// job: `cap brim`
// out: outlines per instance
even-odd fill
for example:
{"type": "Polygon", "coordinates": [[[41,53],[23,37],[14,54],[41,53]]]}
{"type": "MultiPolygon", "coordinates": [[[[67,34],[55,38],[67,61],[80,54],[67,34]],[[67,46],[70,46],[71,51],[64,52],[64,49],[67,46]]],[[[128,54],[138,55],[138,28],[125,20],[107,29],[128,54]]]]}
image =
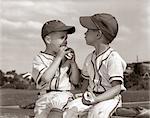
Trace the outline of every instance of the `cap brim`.
{"type": "Polygon", "coordinates": [[[71,34],[75,32],[75,27],[73,26],[64,26],[56,30],[59,31],[67,31],[68,34],[71,34]]]}
{"type": "Polygon", "coordinates": [[[97,29],[97,28],[91,19],[90,16],[82,16],[84,17],[80,17],[79,21],[80,19],[80,24],[84,27],[88,29],[97,29]]]}

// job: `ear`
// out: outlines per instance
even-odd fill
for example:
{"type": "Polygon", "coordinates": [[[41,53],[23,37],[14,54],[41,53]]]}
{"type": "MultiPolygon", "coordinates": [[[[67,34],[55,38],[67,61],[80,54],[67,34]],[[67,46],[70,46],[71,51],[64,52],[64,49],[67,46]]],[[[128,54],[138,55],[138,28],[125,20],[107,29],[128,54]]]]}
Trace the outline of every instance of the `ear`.
{"type": "Polygon", "coordinates": [[[45,42],[48,44],[52,43],[51,42],[51,37],[47,35],[45,38],[45,42]]]}
{"type": "Polygon", "coordinates": [[[99,30],[97,33],[97,37],[99,40],[102,36],[102,32],[99,30]]]}

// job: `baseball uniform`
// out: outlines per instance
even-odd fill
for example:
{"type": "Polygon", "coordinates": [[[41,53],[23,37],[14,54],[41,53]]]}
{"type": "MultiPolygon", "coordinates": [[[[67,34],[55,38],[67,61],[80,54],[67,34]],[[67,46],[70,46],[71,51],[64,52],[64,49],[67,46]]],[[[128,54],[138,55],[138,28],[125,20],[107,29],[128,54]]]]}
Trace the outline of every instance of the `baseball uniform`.
{"type": "Polygon", "coordinates": [[[33,73],[32,71],[33,78],[36,83],[36,86],[40,91],[39,99],[36,101],[36,105],[34,110],[36,118],[45,117],[47,117],[48,114],[52,108],[54,108],[63,109],[70,99],[72,99],[73,96],[71,92],[68,91],[71,90],[72,86],[69,80],[69,70],[70,70],[68,66],[62,66],[64,67],[59,66],[59,67],[55,73],[54,77],[52,78],[50,82],[45,82],[41,80],[41,77],[43,74],[52,63],[53,62],[55,58],[53,55],[47,54],[43,52],[41,52],[34,58],[33,63],[33,73]]]}
{"type": "MultiPolygon", "coordinates": [[[[97,56],[96,57],[95,51],[94,51],[88,55],[83,66],[82,73],[82,75],[84,78],[89,80],[88,91],[93,91],[93,93],[103,93],[111,88],[112,88],[111,82],[115,80],[117,80],[121,81],[121,90],[123,91],[127,89],[124,87],[123,74],[126,68],[126,63],[116,51],[109,47],[108,49],[101,54],[97,56]]],[[[117,108],[121,106],[121,95],[118,95],[111,99],[100,102],[97,104],[93,106],[92,105],[88,106],[82,104],[82,98],[79,98],[75,100],[68,104],[68,108],[72,108],[72,107],[76,106],[78,110],[78,113],[82,112],[85,110],[89,109],[88,116],[88,118],[107,118],[112,115],[112,114],[116,109],[117,108]]]]}

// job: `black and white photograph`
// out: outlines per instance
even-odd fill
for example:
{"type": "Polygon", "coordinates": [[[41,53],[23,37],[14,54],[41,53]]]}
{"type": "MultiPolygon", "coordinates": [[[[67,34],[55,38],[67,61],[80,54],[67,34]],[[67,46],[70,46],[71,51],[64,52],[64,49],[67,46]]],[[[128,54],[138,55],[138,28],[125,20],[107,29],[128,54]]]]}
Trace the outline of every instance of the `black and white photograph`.
{"type": "Polygon", "coordinates": [[[0,85],[0,118],[150,118],[150,0],[63,0],[0,0],[0,85]]]}

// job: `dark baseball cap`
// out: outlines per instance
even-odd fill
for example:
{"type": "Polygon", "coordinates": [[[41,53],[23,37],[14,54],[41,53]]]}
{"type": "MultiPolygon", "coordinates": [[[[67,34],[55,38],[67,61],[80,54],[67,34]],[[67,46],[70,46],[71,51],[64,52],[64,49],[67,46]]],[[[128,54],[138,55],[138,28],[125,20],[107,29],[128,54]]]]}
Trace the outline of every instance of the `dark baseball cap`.
{"type": "Polygon", "coordinates": [[[80,17],[80,24],[84,27],[88,29],[101,30],[101,31],[106,38],[111,42],[116,36],[118,31],[118,24],[116,18],[114,17],[110,14],[104,13],[100,13],[102,14],[97,14],[90,16],[84,16],[80,17]]]}
{"type": "Polygon", "coordinates": [[[73,26],[69,26],[65,25],[62,21],[56,20],[50,20],[52,21],[48,21],[43,25],[41,33],[42,38],[44,39],[45,36],[52,32],[63,31],[67,31],[68,34],[71,34],[75,32],[75,27],[73,26]]]}

